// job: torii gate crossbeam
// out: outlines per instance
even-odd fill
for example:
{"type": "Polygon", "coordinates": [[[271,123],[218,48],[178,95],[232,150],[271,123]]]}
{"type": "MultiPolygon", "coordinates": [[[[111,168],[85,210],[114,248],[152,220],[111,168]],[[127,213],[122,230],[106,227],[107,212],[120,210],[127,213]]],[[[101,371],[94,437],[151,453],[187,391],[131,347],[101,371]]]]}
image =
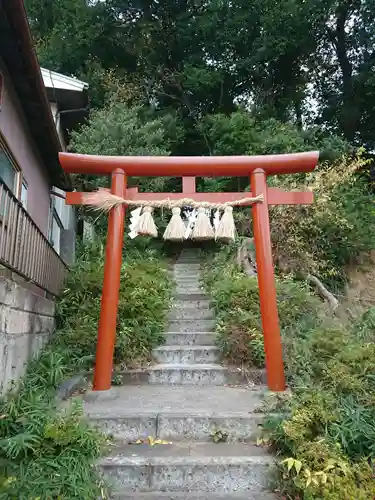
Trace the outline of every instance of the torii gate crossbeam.
{"type": "MultiPolygon", "coordinates": [[[[268,388],[273,391],[285,391],[285,381],[275,282],[269,219],[269,205],[294,204],[312,204],[314,195],[310,192],[287,192],[267,186],[267,176],[313,171],[320,156],[318,152],[309,152],[283,155],[215,157],[108,157],[60,153],[60,162],[65,172],[70,173],[105,175],[111,174],[111,193],[126,199],[139,200],[181,199],[187,196],[196,201],[206,201],[222,203],[242,198],[244,193],[195,193],[195,176],[250,176],[251,193],[253,197],[263,194],[264,202],[252,204],[254,242],[255,243],[261,314],[264,339],[268,388]],[[127,176],[168,176],[183,177],[183,193],[138,193],[137,188],[126,189],[127,176]]],[[[109,216],[102,298],[93,390],[110,390],[113,365],[113,356],[116,333],[116,326],[122,255],[125,209],[124,204],[112,209],[109,216]]],[[[85,193],[67,193],[66,203],[73,205],[85,203],[85,193]]]]}

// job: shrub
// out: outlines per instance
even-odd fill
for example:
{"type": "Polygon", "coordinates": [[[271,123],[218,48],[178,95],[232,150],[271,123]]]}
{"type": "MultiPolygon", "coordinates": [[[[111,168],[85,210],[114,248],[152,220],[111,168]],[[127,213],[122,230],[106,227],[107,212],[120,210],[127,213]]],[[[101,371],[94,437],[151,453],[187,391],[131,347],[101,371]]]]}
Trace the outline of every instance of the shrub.
{"type": "Polygon", "coordinates": [[[298,186],[294,179],[288,176],[271,178],[272,185],[278,187],[310,189],[314,191],[315,201],[311,206],[285,206],[271,207],[271,229],[276,261],[281,271],[303,274],[311,273],[320,276],[327,283],[342,285],[346,281],[345,266],[355,262],[361,254],[375,248],[374,213],[373,196],[364,173],[366,162],[360,156],[354,159],[345,157],[329,165],[323,165],[317,171],[307,175],[302,185],[298,186]]]}
{"type": "MultiPolygon", "coordinates": [[[[116,364],[129,365],[140,362],[147,358],[152,348],[161,343],[166,312],[169,306],[171,283],[166,267],[161,264],[160,253],[151,248],[142,252],[127,245],[125,258],[122,265],[118,312],[118,321],[114,360],[116,364]]],[[[98,325],[104,267],[104,245],[95,244],[82,249],[75,268],[71,271],[64,291],[59,302],[57,319],[59,328],[56,337],[56,342],[69,343],[73,348],[71,355],[77,362],[88,366],[92,361],[95,354],[96,344],[93,340],[98,325]]]]}
{"type": "Polygon", "coordinates": [[[42,499],[71,499],[90,500],[98,497],[105,489],[93,466],[94,462],[99,456],[105,444],[105,438],[90,427],[82,418],[82,410],[77,404],[66,410],[56,408],[55,389],[70,372],[69,359],[66,352],[51,346],[45,349],[39,358],[31,363],[17,391],[0,400],[0,498],[17,500],[42,499]]]}
{"type": "MultiPolygon", "coordinates": [[[[76,265],[69,275],[64,292],[58,304],[58,329],[51,344],[46,347],[38,359],[32,362],[18,388],[0,401],[0,498],[17,500],[68,499],[90,500],[104,497],[105,488],[93,465],[106,444],[104,437],[88,425],[82,417],[82,410],[77,404],[65,410],[57,407],[55,399],[56,389],[62,381],[72,374],[88,368],[92,363],[96,346],[95,342],[100,306],[104,259],[103,244],[82,246],[79,250],[76,265]]],[[[148,357],[151,348],[161,342],[165,312],[168,308],[170,295],[170,281],[159,252],[155,250],[142,248],[142,244],[127,246],[127,256],[122,268],[118,323],[118,331],[115,355],[116,363],[129,364],[148,357]]]]}
{"type": "MultiPolygon", "coordinates": [[[[251,365],[257,367],[264,367],[264,349],[260,313],[258,283],[256,278],[248,278],[233,262],[233,247],[223,248],[212,261],[206,263],[205,281],[213,298],[217,315],[217,323],[218,341],[224,355],[229,362],[236,364],[251,365]]],[[[277,293],[281,327],[286,337],[293,330],[302,328],[306,330],[310,325],[319,322],[317,317],[312,318],[311,313],[316,310],[318,301],[308,294],[306,286],[287,279],[277,281],[277,293]]]]}
{"type": "MultiPolygon", "coordinates": [[[[335,320],[323,315],[319,301],[311,295],[304,284],[286,278],[277,280],[278,305],[283,341],[285,366],[288,383],[293,390],[292,397],[269,402],[268,407],[270,413],[281,412],[279,417],[268,417],[264,424],[267,441],[282,457],[279,466],[279,489],[288,499],[301,498],[308,500],[351,500],[355,498],[362,500],[373,500],[375,496],[374,466],[372,462],[375,455],[375,403],[373,392],[375,381],[375,345],[373,341],[374,310],[370,308],[359,320],[345,328],[335,320]]],[[[228,359],[238,364],[263,366],[263,344],[260,323],[257,280],[245,276],[233,263],[233,246],[218,252],[216,257],[207,264],[205,275],[206,283],[214,299],[219,321],[219,343],[228,359]]]]}

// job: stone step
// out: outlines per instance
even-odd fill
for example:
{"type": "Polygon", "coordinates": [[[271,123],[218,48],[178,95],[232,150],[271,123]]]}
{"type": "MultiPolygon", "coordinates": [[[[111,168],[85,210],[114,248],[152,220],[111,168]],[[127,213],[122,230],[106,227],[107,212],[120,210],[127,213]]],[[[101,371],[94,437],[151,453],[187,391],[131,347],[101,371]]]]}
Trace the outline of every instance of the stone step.
{"type": "Polygon", "coordinates": [[[173,345],[171,346],[180,345],[184,346],[193,345],[215,345],[216,337],[216,333],[204,332],[174,332],[170,332],[164,333],[165,339],[165,345],[173,345]]]}
{"type": "Polygon", "coordinates": [[[219,364],[192,364],[188,365],[182,364],[159,364],[152,366],[149,370],[149,384],[176,385],[182,385],[186,384],[193,385],[222,385],[227,383],[227,369],[219,364]]]}
{"type": "Polygon", "coordinates": [[[184,269],[191,271],[195,270],[200,271],[202,268],[200,263],[198,262],[185,262],[177,261],[173,266],[173,270],[177,271],[186,270],[184,269]]]}
{"type": "Polygon", "coordinates": [[[212,442],[212,433],[219,430],[227,434],[227,442],[244,441],[256,441],[264,415],[261,411],[265,389],[263,385],[253,388],[249,386],[213,386],[207,387],[181,386],[130,385],[116,387],[110,401],[100,397],[84,399],[83,404],[84,412],[93,424],[108,435],[112,435],[115,439],[128,442],[151,437],[175,441],[195,440],[212,442]]]}
{"type": "Polygon", "coordinates": [[[212,493],[208,492],[204,493],[194,492],[191,493],[187,492],[168,492],[154,491],[139,493],[141,492],[127,491],[113,495],[112,500],[189,500],[278,500],[279,497],[274,493],[262,492],[246,492],[248,493],[240,492],[222,493],[216,492],[212,493]]]}
{"type": "Polygon", "coordinates": [[[177,259],[175,263],[175,265],[178,264],[185,264],[190,266],[192,264],[201,265],[201,261],[195,257],[185,257],[182,259],[177,259]]]}
{"type": "Polygon", "coordinates": [[[205,300],[190,300],[192,301],[184,300],[175,300],[172,304],[172,308],[171,310],[175,309],[179,310],[180,309],[190,310],[190,309],[194,310],[199,309],[210,309],[211,307],[211,301],[207,299],[205,300]]]}
{"type": "Polygon", "coordinates": [[[175,301],[179,301],[188,302],[194,301],[209,300],[209,296],[202,290],[198,292],[200,293],[183,293],[185,292],[179,293],[174,292],[174,297],[175,301]]]}
{"type": "Polygon", "coordinates": [[[187,273],[183,273],[177,272],[179,273],[174,272],[173,275],[176,280],[180,280],[187,281],[191,280],[191,281],[195,280],[200,281],[202,280],[202,276],[201,272],[197,272],[195,273],[191,272],[187,273]]]}
{"type": "Polygon", "coordinates": [[[174,279],[176,286],[180,288],[182,287],[195,288],[199,288],[203,287],[200,277],[196,278],[192,277],[187,278],[185,277],[174,277],[174,279]]]}
{"type": "Polygon", "coordinates": [[[178,270],[171,273],[173,278],[176,279],[201,279],[201,272],[199,271],[178,271],[178,270]]]}
{"type": "Polygon", "coordinates": [[[200,286],[185,286],[181,285],[183,286],[176,286],[175,290],[175,294],[179,294],[192,295],[200,294],[204,293],[204,288],[200,286]]]}
{"type": "Polygon", "coordinates": [[[169,321],[168,332],[211,332],[215,330],[216,322],[214,319],[203,319],[193,320],[189,319],[189,320],[180,319],[178,320],[173,320],[169,321]]]}
{"type": "Polygon", "coordinates": [[[245,440],[255,440],[258,435],[260,425],[264,417],[261,408],[264,389],[262,387],[252,388],[248,386],[201,386],[198,391],[194,386],[177,386],[132,385],[116,387],[113,399],[109,402],[100,398],[84,400],[84,413],[96,427],[122,441],[135,441],[150,436],[173,441],[191,440],[212,441],[211,433],[218,429],[228,434],[228,441],[245,440]]]}
{"type": "Polygon", "coordinates": [[[134,442],[139,439],[145,439],[149,436],[160,439],[176,441],[195,440],[212,442],[214,433],[218,430],[227,435],[227,442],[254,442],[261,433],[261,425],[265,415],[261,413],[222,412],[214,413],[202,410],[194,413],[190,411],[164,411],[160,413],[142,410],[134,411],[134,413],[128,412],[119,413],[113,412],[109,415],[90,415],[90,422],[104,433],[114,437],[119,440],[134,442]]]}
{"type": "Polygon", "coordinates": [[[173,365],[165,363],[139,369],[131,369],[116,373],[117,386],[119,377],[121,377],[121,382],[124,387],[139,385],[150,385],[163,387],[163,385],[170,387],[178,385],[168,379],[174,375],[179,381],[183,374],[185,381],[181,384],[185,387],[194,383],[187,381],[195,377],[198,379],[205,378],[196,384],[202,386],[207,385],[217,386],[224,385],[235,385],[235,386],[247,384],[254,387],[267,383],[265,370],[255,369],[243,372],[237,368],[231,368],[223,367],[214,363],[210,365],[220,369],[219,373],[210,374],[205,371],[208,365],[202,364],[185,364],[173,365]],[[167,369],[172,367],[177,368],[184,373],[175,374],[167,373],[167,369]],[[159,373],[161,365],[163,368],[164,374],[159,373]],[[223,383],[219,383],[219,377],[223,378],[223,383]],[[193,373],[185,373],[193,368],[193,373]],[[212,379],[210,383],[210,375],[212,379]],[[202,367],[204,372],[202,374],[202,367]]]}
{"type": "Polygon", "coordinates": [[[152,350],[153,357],[157,363],[165,364],[169,363],[176,364],[209,364],[218,362],[220,357],[220,352],[219,348],[212,346],[175,346],[162,346],[152,350]]]}
{"type": "Polygon", "coordinates": [[[173,492],[229,492],[260,492],[268,486],[267,475],[273,464],[273,459],[261,449],[248,444],[240,443],[233,444],[219,443],[181,442],[168,445],[157,445],[153,447],[146,445],[120,445],[114,448],[109,456],[100,460],[99,467],[116,491],[120,491],[125,488],[130,488],[138,492],[156,491],[173,492]]]}
{"type": "Polygon", "coordinates": [[[207,309],[201,308],[182,308],[172,307],[172,308],[169,314],[169,320],[203,320],[205,319],[210,320],[214,320],[214,313],[213,309],[205,308],[207,309]]]}

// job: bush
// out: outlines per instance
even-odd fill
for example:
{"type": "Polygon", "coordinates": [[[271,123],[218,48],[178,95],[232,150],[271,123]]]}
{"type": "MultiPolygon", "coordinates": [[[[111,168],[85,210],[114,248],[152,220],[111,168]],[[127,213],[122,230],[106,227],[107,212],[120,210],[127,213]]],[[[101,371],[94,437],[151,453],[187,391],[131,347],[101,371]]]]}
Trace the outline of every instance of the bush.
{"type": "Polygon", "coordinates": [[[90,427],[82,418],[82,409],[76,405],[67,410],[56,408],[55,393],[57,387],[70,372],[68,353],[52,345],[45,349],[39,358],[31,363],[16,393],[10,394],[0,401],[0,498],[17,500],[56,499],[69,499],[90,500],[98,497],[104,487],[93,466],[94,462],[99,456],[105,444],[105,438],[90,427]]]}
{"type": "Polygon", "coordinates": [[[366,163],[360,156],[354,159],[345,157],[329,165],[323,165],[316,171],[306,176],[303,185],[298,186],[293,178],[289,176],[271,178],[272,186],[290,189],[298,188],[314,190],[315,200],[311,206],[283,206],[273,207],[271,211],[271,230],[276,262],[282,272],[304,275],[310,273],[320,276],[325,282],[334,285],[341,285],[346,282],[345,268],[349,264],[354,264],[361,254],[375,248],[374,213],[373,194],[369,188],[368,182],[364,174],[366,163]]]}
{"type": "MultiPolygon", "coordinates": [[[[373,392],[375,381],[375,345],[373,341],[374,311],[372,307],[358,320],[346,329],[335,320],[324,316],[318,300],[310,294],[305,285],[288,279],[279,279],[277,283],[278,305],[283,341],[285,366],[288,383],[293,391],[291,398],[272,398],[268,403],[269,413],[281,412],[279,417],[268,417],[264,425],[266,440],[282,457],[279,466],[279,489],[288,499],[301,498],[308,500],[351,500],[355,498],[362,500],[372,500],[375,496],[375,481],[372,461],[375,455],[375,403],[373,392]]],[[[214,299],[219,321],[219,343],[228,359],[238,364],[263,366],[263,343],[260,322],[257,279],[246,277],[233,263],[233,247],[219,252],[215,258],[206,265],[206,283],[214,299]]]]}
{"type": "MultiPolygon", "coordinates": [[[[217,321],[218,342],[226,359],[231,363],[260,367],[264,367],[264,351],[263,338],[260,314],[258,283],[256,277],[252,278],[247,277],[233,262],[233,248],[228,247],[221,250],[212,261],[206,263],[205,280],[207,286],[214,301],[217,321]]],[[[283,333],[287,336],[289,331],[307,329],[310,323],[314,324],[318,322],[318,318],[311,319],[311,313],[316,310],[318,303],[307,291],[306,285],[285,279],[277,282],[278,307],[280,314],[280,322],[283,333]]]]}
{"type": "MultiPolygon", "coordinates": [[[[103,244],[80,247],[77,257],[77,264],[69,275],[64,292],[58,304],[58,329],[51,344],[45,348],[40,357],[31,363],[18,389],[0,401],[0,499],[28,500],[67,499],[90,500],[104,496],[105,488],[93,464],[105,447],[105,438],[82,419],[82,409],[75,405],[66,410],[57,407],[55,399],[56,389],[64,379],[91,366],[95,353],[97,324],[99,315],[104,261],[103,244]]],[[[150,350],[162,340],[160,334],[163,330],[165,312],[168,308],[170,295],[170,280],[158,252],[137,243],[127,247],[127,255],[122,270],[115,362],[129,365],[148,357],[150,350]]]]}
{"type": "MultiPolygon", "coordinates": [[[[151,350],[162,342],[162,333],[171,295],[171,282],[166,267],[161,264],[159,251],[151,248],[140,251],[132,246],[126,245],[126,257],[122,265],[118,312],[118,320],[114,362],[118,365],[133,365],[147,359],[151,350]]],[[[77,362],[89,367],[95,355],[96,343],[92,341],[96,334],[99,318],[104,266],[104,245],[95,244],[83,247],[78,258],[76,267],[70,272],[66,286],[59,302],[57,315],[58,327],[56,342],[64,344],[68,341],[73,349],[71,355],[77,362]]]]}

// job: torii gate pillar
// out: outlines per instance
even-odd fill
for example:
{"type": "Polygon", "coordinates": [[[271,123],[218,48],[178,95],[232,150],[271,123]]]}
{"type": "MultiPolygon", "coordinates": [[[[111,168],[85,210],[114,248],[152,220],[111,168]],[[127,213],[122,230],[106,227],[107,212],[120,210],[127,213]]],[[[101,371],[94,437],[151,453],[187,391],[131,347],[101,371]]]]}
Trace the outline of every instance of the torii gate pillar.
{"type": "MultiPolygon", "coordinates": [[[[116,337],[117,315],[120,285],[122,258],[125,211],[125,206],[121,205],[111,210],[108,219],[108,227],[105,254],[105,262],[100,314],[96,354],[96,362],[94,374],[93,386],[95,390],[108,390],[111,386],[113,363],[113,357],[116,337]]],[[[127,180],[124,171],[118,168],[113,171],[111,178],[111,190],[112,194],[122,197],[126,197],[126,190],[127,180]]]]}
{"type": "Polygon", "coordinates": [[[264,197],[264,202],[254,204],[252,208],[253,218],[253,228],[256,256],[258,282],[262,327],[264,334],[264,344],[268,386],[274,391],[283,391],[285,388],[285,381],[280,330],[277,303],[276,286],[275,281],[270,230],[267,185],[266,174],[264,170],[257,169],[252,172],[250,179],[252,192],[253,196],[257,196],[263,193],[264,197]]]}

